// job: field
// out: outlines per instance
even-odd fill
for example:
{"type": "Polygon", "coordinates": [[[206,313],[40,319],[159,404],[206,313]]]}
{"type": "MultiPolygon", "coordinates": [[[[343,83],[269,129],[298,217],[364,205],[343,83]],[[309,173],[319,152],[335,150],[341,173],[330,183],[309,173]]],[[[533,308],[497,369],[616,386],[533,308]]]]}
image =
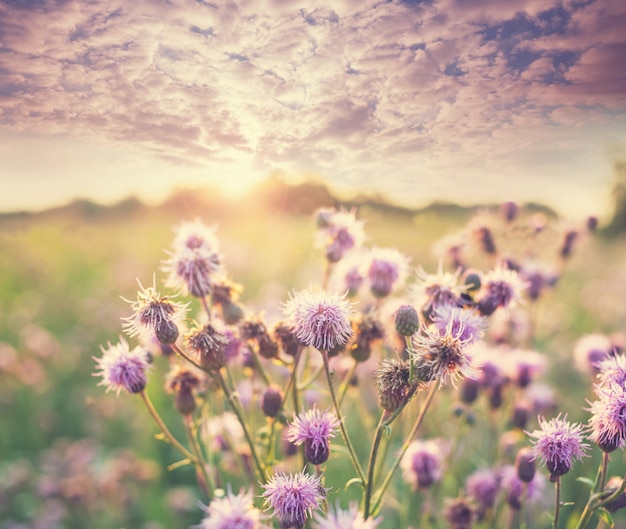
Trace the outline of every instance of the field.
{"type": "MultiPolygon", "coordinates": [[[[102,356],[101,346],[120,340],[122,317],[130,315],[129,301],[136,298],[138,285],[162,284],[161,264],[180,221],[199,219],[216,230],[228,276],[244,287],[239,300],[253,314],[263,314],[269,323],[277,320],[291,294],[322,282],[324,251],[315,245],[314,206],[327,204],[306,204],[299,210],[282,200],[223,203],[215,199],[205,202],[192,195],[183,195],[159,207],[145,207],[131,200],[110,209],[85,203],[41,214],[5,216],[0,223],[0,529],[34,528],[147,529],[184,528],[199,524],[204,514],[199,504],[207,501],[191,464],[167,469],[182,458],[171,445],[154,438],[158,431],[139,397],[125,393],[106,392],[97,379],[94,357],[102,356]]],[[[497,245],[522,260],[532,253],[542,262],[563,264],[558,280],[535,301],[525,300],[520,310],[531,313],[532,332],[524,348],[539,351],[547,366],[535,382],[553,393],[554,403],[546,418],[562,413],[572,422],[588,423],[588,401],[593,401],[592,376],[577,368],[573,352],[578,338],[593,333],[608,335],[618,344],[626,331],[626,239],[588,232],[583,223],[568,223],[549,215],[540,239],[529,235],[527,227],[539,210],[521,211],[515,229],[504,221],[496,206],[476,217],[476,211],[441,207],[414,213],[364,204],[356,213],[363,222],[368,246],[394,247],[410,258],[409,286],[417,281],[415,271],[420,265],[428,273],[436,273],[442,239],[488,217],[497,245]],[[564,260],[557,257],[565,229],[576,229],[579,234],[570,257],[564,260]]],[[[511,426],[511,414],[521,394],[507,391],[502,407],[494,410],[483,396],[468,408],[459,406],[460,382],[439,388],[417,437],[450,440],[444,476],[431,489],[415,491],[398,470],[379,515],[384,518],[379,527],[449,527],[439,514],[443,499],[459,497],[468,474],[499,459],[512,461],[519,446],[531,446],[527,433],[538,428],[536,413],[521,430],[511,426]]],[[[365,466],[379,412],[372,379],[373,360],[357,369],[357,384],[347,387],[344,415],[359,458],[365,466]]],[[[594,445],[586,457],[562,478],[561,501],[575,503],[562,508],[561,527],[574,528],[589,494],[588,486],[576,477],[594,478],[602,454],[594,445]]],[[[343,487],[354,474],[339,434],[325,470],[329,507],[361,499],[359,486],[343,487]]],[[[475,528],[521,526],[527,518],[529,527],[551,527],[553,488],[539,460],[536,471],[546,479],[543,496],[513,519],[502,506],[491,522],[475,522],[475,528]]],[[[176,437],[185,439],[185,428],[163,385],[169,359],[156,355],[146,391],[176,437]]],[[[420,392],[393,426],[385,454],[389,463],[413,422],[426,395],[420,392]]],[[[258,410],[259,387],[238,390],[251,401],[244,405],[256,433],[266,425],[258,410]]],[[[247,483],[235,463],[215,453],[238,490],[247,483]]],[[[476,269],[487,270],[494,262],[476,245],[467,258],[476,269]]],[[[622,448],[611,453],[609,475],[624,476],[626,465],[622,448]]],[[[203,408],[203,414],[229,408],[220,400],[203,408]]],[[[297,459],[283,467],[294,473],[302,469],[297,459]]],[[[281,377],[281,366],[268,362],[269,373],[281,377]]],[[[199,301],[191,300],[191,314],[202,312],[199,301]]],[[[408,287],[393,295],[399,301],[412,291],[408,287]]],[[[615,513],[616,527],[626,523],[625,516],[615,513]]],[[[322,378],[316,391],[327,399],[322,378]]],[[[235,376],[247,376],[240,366],[233,366],[235,376]]],[[[493,321],[487,336],[496,332],[493,321]]]]}

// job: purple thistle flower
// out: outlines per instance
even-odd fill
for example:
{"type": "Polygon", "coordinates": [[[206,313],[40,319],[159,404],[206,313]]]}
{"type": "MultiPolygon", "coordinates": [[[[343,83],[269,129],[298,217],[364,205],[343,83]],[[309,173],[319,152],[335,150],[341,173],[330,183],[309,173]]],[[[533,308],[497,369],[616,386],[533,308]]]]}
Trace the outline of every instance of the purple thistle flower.
{"type": "Polygon", "coordinates": [[[312,515],[313,510],[319,509],[326,495],[326,491],[321,484],[321,476],[311,475],[301,472],[295,474],[277,473],[262,486],[265,490],[262,495],[278,520],[281,529],[288,529],[292,528],[303,529],[307,518],[312,515]]]}
{"type": "Polygon", "coordinates": [[[98,385],[107,385],[107,392],[115,389],[117,396],[123,388],[130,393],[139,393],[145,389],[147,382],[147,372],[150,367],[148,356],[145,349],[139,346],[130,350],[127,342],[120,336],[120,343],[113,345],[109,342],[106,349],[101,346],[103,356],[99,358],[94,358],[100,371],[96,372],[93,376],[101,376],[102,380],[98,385]]]}
{"type": "Polygon", "coordinates": [[[455,336],[460,340],[468,345],[477,341],[483,336],[486,323],[485,318],[473,309],[467,309],[446,305],[436,310],[433,315],[434,325],[442,335],[450,335],[455,336]]]}
{"type": "Polygon", "coordinates": [[[394,287],[400,286],[404,281],[406,277],[409,261],[407,257],[397,250],[393,248],[373,248],[371,251],[370,260],[367,275],[370,285],[370,290],[374,296],[380,298],[388,296],[392,291],[394,287]]]}
{"type": "Polygon", "coordinates": [[[336,429],[339,423],[335,415],[327,411],[320,411],[316,406],[313,409],[294,417],[294,420],[289,427],[287,439],[297,445],[304,444],[304,449],[305,459],[312,464],[317,465],[322,464],[328,459],[330,450],[329,438],[336,436],[336,429]]]}
{"type": "Polygon", "coordinates": [[[624,445],[626,437],[626,390],[621,386],[615,383],[611,383],[603,386],[595,385],[595,390],[599,398],[592,403],[588,409],[592,413],[589,422],[590,432],[589,439],[596,444],[605,452],[609,453],[624,445]]]}
{"type": "Polygon", "coordinates": [[[193,222],[185,222],[179,227],[170,252],[170,257],[163,264],[163,269],[168,275],[168,285],[177,288],[181,288],[194,297],[203,297],[211,293],[216,276],[222,272],[222,259],[219,253],[218,242],[213,229],[206,226],[201,221],[197,220],[193,222]]]}
{"type": "Polygon", "coordinates": [[[500,477],[498,473],[490,469],[483,469],[476,471],[467,478],[466,483],[466,491],[469,497],[475,500],[479,507],[479,517],[484,516],[485,512],[494,506],[500,486],[500,477]]]}
{"type": "Polygon", "coordinates": [[[461,497],[457,498],[449,498],[445,501],[442,512],[444,518],[451,529],[471,529],[476,515],[475,507],[468,498],[461,497]]]}
{"type": "Polygon", "coordinates": [[[345,296],[332,295],[322,291],[316,291],[308,290],[294,294],[285,305],[285,312],[298,340],[306,345],[312,346],[321,351],[328,350],[346,343],[352,334],[350,319],[352,312],[350,304],[345,300],[345,296]]]}
{"type": "Polygon", "coordinates": [[[156,336],[160,343],[171,344],[175,342],[179,334],[178,323],[183,320],[187,309],[187,304],[173,302],[168,296],[163,296],[157,291],[153,278],[153,286],[145,288],[138,282],[140,288],[136,301],[124,300],[131,304],[133,315],[123,318],[122,328],[130,336],[141,336],[145,338],[156,336]]]}
{"type": "Polygon", "coordinates": [[[341,510],[338,505],[333,512],[329,512],[325,515],[318,514],[315,519],[315,529],[376,529],[382,519],[380,518],[369,518],[366,520],[363,519],[363,515],[359,512],[357,502],[351,502],[347,510],[341,510]]]}
{"type": "Polygon", "coordinates": [[[524,482],[518,477],[516,468],[511,465],[507,465],[502,469],[501,476],[501,487],[504,491],[507,504],[513,509],[517,510],[521,509],[522,501],[526,501],[532,503],[540,497],[545,484],[545,479],[541,473],[536,473],[533,479],[527,483],[524,482]]]}
{"type": "Polygon", "coordinates": [[[526,285],[520,277],[518,273],[506,267],[504,263],[499,263],[494,269],[483,276],[481,289],[477,299],[477,306],[481,313],[486,316],[492,315],[498,307],[512,307],[521,297],[526,285]]]}
{"type": "Polygon", "coordinates": [[[614,347],[611,340],[608,336],[597,333],[583,335],[575,342],[573,352],[575,366],[583,373],[596,374],[599,370],[599,364],[604,360],[612,356],[614,351],[614,347]]]}
{"type": "Polygon", "coordinates": [[[355,211],[344,211],[324,210],[322,215],[318,214],[318,226],[322,228],[319,239],[319,246],[325,247],[325,251],[328,261],[335,263],[341,260],[348,251],[361,245],[365,237],[363,227],[363,222],[355,219],[355,211]]]}
{"type": "Polygon", "coordinates": [[[428,488],[443,477],[443,473],[444,448],[441,442],[433,440],[416,440],[411,442],[401,462],[404,480],[416,489],[428,488]]]}
{"type": "Polygon", "coordinates": [[[565,415],[562,419],[560,415],[547,421],[541,415],[538,419],[540,429],[526,434],[535,439],[533,443],[533,453],[535,457],[539,457],[551,473],[550,477],[551,481],[555,481],[557,477],[566,474],[571,468],[574,462],[583,458],[589,446],[583,442],[583,427],[577,423],[572,424],[567,421],[565,415]]]}
{"type": "Polygon", "coordinates": [[[222,497],[217,497],[212,500],[209,506],[204,508],[206,515],[200,525],[196,526],[197,529],[269,529],[270,526],[263,521],[264,517],[260,510],[254,507],[253,502],[253,493],[250,491],[240,491],[237,495],[233,494],[229,487],[227,494],[222,497]]]}
{"type": "Polygon", "coordinates": [[[622,354],[616,354],[615,356],[607,357],[597,364],[599,385],[604,386],[615,383],[622,387],[626,388],[626,355],[622,354]]]}
{"type": "Polygon", "coordinates": [[[415,289],[415,293],[417,300],[417,306],[421,307],[422,313],[428,318],[443,306],[462,306],[461,295],[466,289],[458,284],[459,276],[461,272],[460,268],[454,273],[444,272],[440,261],[437,273],[433,274],[426,273],[424,269],[420,267],[417,272],[417,281],[415,289]]]}

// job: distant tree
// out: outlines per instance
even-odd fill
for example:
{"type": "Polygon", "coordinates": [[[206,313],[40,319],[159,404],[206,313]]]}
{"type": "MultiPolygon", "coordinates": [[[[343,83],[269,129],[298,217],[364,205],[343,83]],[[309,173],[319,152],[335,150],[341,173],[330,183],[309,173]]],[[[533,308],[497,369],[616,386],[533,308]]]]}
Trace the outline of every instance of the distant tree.
{"type": "Polygon", "coordinates": [[[612,193],[613,202],[614,206],[612,219],[605,229],[606,233],[611,235],[615,235],[626,231],[626,153],[621,153],[621,156],[616,157],[613,164],[614,177],[615,179],[613,186],[612,193]]]}

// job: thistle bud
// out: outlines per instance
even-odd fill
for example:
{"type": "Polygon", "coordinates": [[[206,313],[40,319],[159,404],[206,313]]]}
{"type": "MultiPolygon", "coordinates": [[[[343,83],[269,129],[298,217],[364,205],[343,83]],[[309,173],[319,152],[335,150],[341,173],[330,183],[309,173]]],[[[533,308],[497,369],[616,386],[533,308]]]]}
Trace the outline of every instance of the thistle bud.
{"type": "Polygon", "coordinates": [[[263,412],[266,417],[275,418],[278,414],[280,410],[283,400],[284,395],[281,389],[277,387],[269,387],[263,395],[261,407],[263,412]]]}
{"type": "Polygon", "coordinates": [[[222,312],[222,316],[225,322],[229,325],[234,325],[243,319],[244,315],[244,310],[240,303],[227,300],[221,303],[222,312]]]}
{"type": "Polygon", "coordinates": [[[394,321],[396,330],[401,336],[411,336],[417,332],[419,328],[419,317],[416,309],[412,306],[407,304],[399,307],[396,312],[394,321]]]}
{"type": "Polygon", "coordinates": [[[382,408],[391,412],[397,410],[400,406],[404,405],[413,392],[413,387],[409,382],[410,369],[408,361],[400,361],[392,359],[387,359],[382,361],[381,366],[376,373],[376,382],[378,389],[378,399],[382,408]]]}
{"type": "Polygon", "coordinates": [[[179,330],[176,324],[172,320],[168,319],[164,319],[155,326],[155,335],[161,344],[170,345],[175,343],[179,335],[179,330]]]}
{"type": "Polygon", "coordinates": [[[532,481],[534,477],[536,469],[535,461],[535,457],[532,449],[528,447],[523,447],[518,452],[516,457],[515,466],[518,478],[523,482],[528,483],[532,481]]]}

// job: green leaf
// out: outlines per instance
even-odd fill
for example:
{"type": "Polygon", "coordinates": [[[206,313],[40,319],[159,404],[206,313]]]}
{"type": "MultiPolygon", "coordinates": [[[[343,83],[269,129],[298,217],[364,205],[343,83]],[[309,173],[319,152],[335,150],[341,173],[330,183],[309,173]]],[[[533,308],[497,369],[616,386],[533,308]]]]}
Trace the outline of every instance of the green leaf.
{"type": "Polygon", "coordinates": [[[611,513],[604,508],[601,507],[596,511],[598,515],[610,529],[614,527],[614,521],[612,516],[611,513]]]}
{"type": "Polygon", "coordinates": [[[589,478],[585,477],[579,477],[575,479],[588,487],[591,491],[594,487],[594,481],[589,478]]]}

